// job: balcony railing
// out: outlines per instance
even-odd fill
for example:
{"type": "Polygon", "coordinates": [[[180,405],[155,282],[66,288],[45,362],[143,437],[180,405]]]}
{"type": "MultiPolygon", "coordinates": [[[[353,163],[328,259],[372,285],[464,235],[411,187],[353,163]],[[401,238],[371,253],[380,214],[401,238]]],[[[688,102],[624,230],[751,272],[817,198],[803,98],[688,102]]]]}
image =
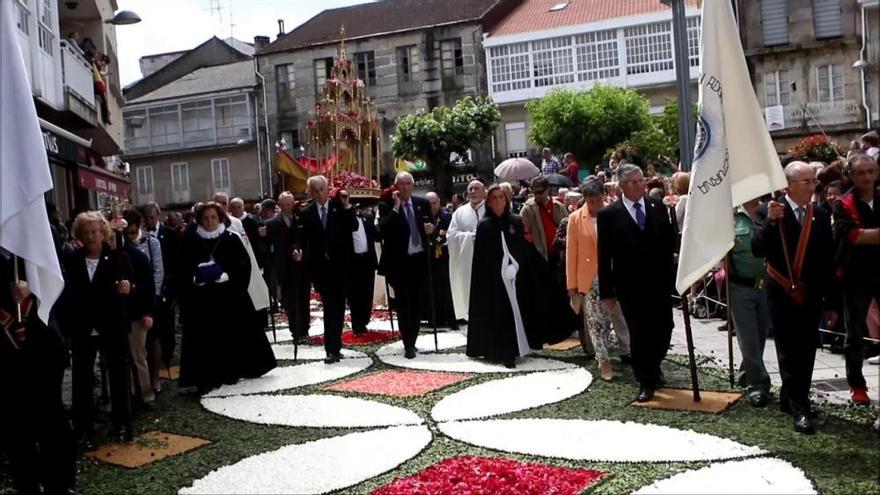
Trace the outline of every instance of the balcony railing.
{"type": "Polygon", "coordinates": [[[60,42],[62,55],[63,81],[65,91],[73,93],[84,103],[95,109],[95,103],[94,82],[91,63],[87,61],[77,48],[73,46],[66,40],[60,42]]]}
{"type": "Polygon", "coordinates": [[[794,129],[814,126],[817,122],[822,126],[832,126],[863,122],[862,110],[858,102],[854,100],[842,100],[831,102],[809,102],[802,106],[795,104],[784,107],[785,123],[785,129],[794,129]]]}

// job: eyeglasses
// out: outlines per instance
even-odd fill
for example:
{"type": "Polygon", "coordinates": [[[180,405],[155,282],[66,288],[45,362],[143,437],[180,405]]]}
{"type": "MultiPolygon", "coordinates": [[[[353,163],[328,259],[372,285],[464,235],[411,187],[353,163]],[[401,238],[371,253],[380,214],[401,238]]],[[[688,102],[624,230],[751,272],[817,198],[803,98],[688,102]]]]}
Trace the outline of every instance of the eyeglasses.
{"type": "Polygon", "coordinates": [[[807,178],[809,179],[794,180],[790,180],[789,183],[792,184],[801,184],[807,186],[813,186],[818,184],[819,182],[817,179],[813,178],[807,178]]]}

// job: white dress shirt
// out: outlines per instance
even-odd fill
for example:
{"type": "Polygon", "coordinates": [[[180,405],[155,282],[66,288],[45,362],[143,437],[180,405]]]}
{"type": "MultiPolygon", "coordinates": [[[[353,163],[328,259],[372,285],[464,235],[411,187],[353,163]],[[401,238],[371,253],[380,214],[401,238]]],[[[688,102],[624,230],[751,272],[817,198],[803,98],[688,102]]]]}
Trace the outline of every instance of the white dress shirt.
{"type": "MultiPolygon", "coordinates": [[[[636,203],[630,200],[624,196],[621,196],[624,205],[629,214],[637,226],[639,221],[636,218],[636,211],[634,205],[636,203]]],[[[644,197],[642,197],[638,202],[641,206],[642,211],[645,215],[645,218],[647,218],[647,212],[644,197]]]]}
{"type": "Polygon", "coordinates": [[[363,218],[357,216],[358,228],[352,234],[354,249],[354,254],[364,254],[368,252],[367,236],[366,235],[363,218]]]}

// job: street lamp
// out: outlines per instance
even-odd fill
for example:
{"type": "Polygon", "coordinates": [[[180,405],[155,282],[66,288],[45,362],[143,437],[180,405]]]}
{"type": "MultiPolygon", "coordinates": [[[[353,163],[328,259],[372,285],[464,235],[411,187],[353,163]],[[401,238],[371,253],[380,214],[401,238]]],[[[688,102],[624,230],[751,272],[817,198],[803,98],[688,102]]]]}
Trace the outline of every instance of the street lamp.
{"type": "Polygon", "coordinates": [[[123,10],[116,13],[113,18],[105,21],[105,23],[116,25],[126,25],[135,24],[141,22],[141,18],[135,13],[131,11],[127,10],[123,10]]]}

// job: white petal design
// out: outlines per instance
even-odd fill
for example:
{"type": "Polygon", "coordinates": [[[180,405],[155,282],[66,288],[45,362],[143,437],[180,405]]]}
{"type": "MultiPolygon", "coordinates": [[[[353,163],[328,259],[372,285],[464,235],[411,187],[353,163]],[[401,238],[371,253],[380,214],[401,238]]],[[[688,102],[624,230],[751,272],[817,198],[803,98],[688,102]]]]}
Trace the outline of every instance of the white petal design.
{"type": "MultiPolygon", "coordinates": [[[[273,339],[273,334],[271,330],[266,332],[266,336],[270,343],[281,343],[292,342],[293,338],[290,332],[288,324],[280,323],[276,325],[275,337],[277,341],[273,339]]],[[[323,320],[319,318],[312,322],[309,331],[309,336],[316,336],[323,335],[324,331],[323,320]]]]}
{"type": "MultiPolygon", "coordinates": [[[[326,358],[326,353],[323,346],[305,345],[299,345],[296,355],[297,360],[319,360],[326,358]]],[[[277,360],[294,360],[294,346],[291,344],[285,344],[281,345],[272,345],[272,349],[277,360]]],[[[361,352],[345,348],[341,349],[342,358],[365,358],[368,356],[361,352]]]]}
{"type": "MultiPolygon", "coordinates": [[[[437,338],[438,346],[439,350],[447,350],[465,346],[467,343],[467,338],[464,334],[454,331],[438,333],[437,338]]],[[[433,333],[424,333],[419,335],[416,341],[416,347],[419,352],[428,353],[435,352],[434,339],[433,333]]],[[[404,353],[404,346],[402,341],[397,341],[379,348],[376,352],[376,356],[383,356],[404,353]]]]}
{"type": "Polygon", "coordinates": [[[223,467],[194,482],[192,486],[179,490],[180,494],[323,494],[352,486],[391,470],[415,456],[431,441],[431,433],[426,426],[400,426],[390,428],[356,433],[283,447],[277,450],[249,457],[231,465],[223,467]]]}
{"type": "Polygon", "coordinates": [[[319,318],[311,322],[308,334],[311,336],[318,336],[324,334],[324,319],[319,318]]]}
{"type": "Polygon", "coordinates": [[[382,361],[390,365],[406,368],[424,370],[454,372],[487,373],[540,371],[576,368],[574,364],[551,359],[531,357],[527,357],[517,360],[516,368],[512,369],[507,368],[500,364],[492,363],[483,360],[471,358],[463,354],[454,353],[452,354],[422,354],[411,360],[397,354],[384,356],[379,356],[382,361]]]}
{"type": "Polygon", "coordinates": [[[208,411],[231,418],[254,423],[299,427],[328,427],[351,428],[422,424],[423,420],[413,412],[394,406],[368,400],[330,395],[239,395],[230,397],[212,398],[202,398],[201,403],[208,411]]]}
{"type": "Polygon", "coordinates": [[[280,391],[335,380],[358,372],[367,369],[372,363],[371,358],[357,358],[353,359],[346,359],[334,364],[325,364],[321,361],[291,366],[278,367],[259,378],[242,380],[235,384],[222,386],[206,395],[208,397],[251,394],[280,391]]]}
{"type": "Polygon", "coordinates": [[[276,331],[273,339],[273,334],[271,330],[265,333],[267,338],[270,343],[276,343],[277,338],[277,343],[281,343],[292,342],[293,338],[289,331],[285,328],[276,327],[276,331]]]}
{"type": "Polygon", "coordinates": [[[749,493],[772,494],[817,494],[816,490],[803,471],[780,459],[766,458],[758,458],[745,460],[717,463],[701,469],[683,472],[633,492],[637,494],[738,494],[749,493]]]}
{"type": "MultiPolygon", "coordinates": [[[[388,332],[392,331],[392,326],[390,320],[371,320],[367,325],[367,330],[380,331],[384,331],[388,332]]],[[[400,330],[396,322],[394,328],[395,332],[400,330]]]]}
{"type": "Polygon", "coordinates": [[[600,462],[683,462],[730,459],[764,454],[763,449],[743,445],[733,441],[706,434],[656,425],[629,422],[550,419],[514,419],[440,423],[437,427],[445,434],[455,439],[478,446],[510,452],[575,460],[586,460],[600,462]]]}
{"type": "Polygon", "coordinates": [[[434,406],[431,414],[436,421],[446,421],[483,418],[532,408],[560,401],[581,393],[588,388],[592,380],[592,375],[583,368],[574,368],[521,375],[483,383],[465,389],[445,397],[434,406]]]}

